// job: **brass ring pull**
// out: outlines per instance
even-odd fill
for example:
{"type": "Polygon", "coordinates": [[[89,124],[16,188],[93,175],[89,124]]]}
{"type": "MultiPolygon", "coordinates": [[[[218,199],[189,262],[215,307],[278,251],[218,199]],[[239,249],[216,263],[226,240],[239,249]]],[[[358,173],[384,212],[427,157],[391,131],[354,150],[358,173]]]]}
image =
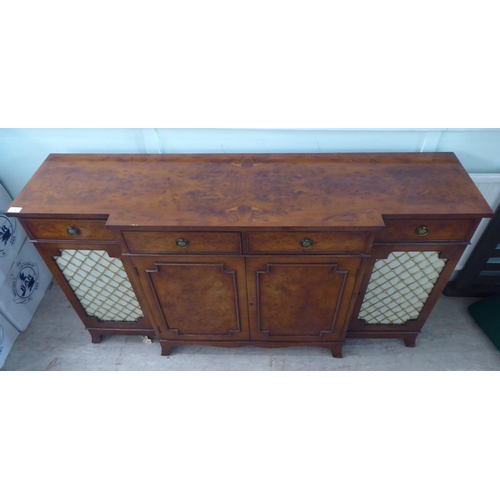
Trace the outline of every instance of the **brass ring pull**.
{"type": "Polygon", "coordinates": [[[67,231],[68,234],[72,236],[76,236],[80,234],[80,230],[76,227],[72,226],[68,226],[66,231],[67,231]]]}
{"type": "Polygon", "coordinates": [[[425,236],[430,232],[429,227],[425,226],[420,226],[416,228],[415,233],[419,236],[425,236]]]}
{"type": "Polygon", "coordinates": [[[305,238],[300,241],[300,245],[304,248],[310,248],[313,244],[314,243],[312,239],[310,238],[305,238]]]}
{"type": "Polygon", "coordinates": [[[188,246],[189,242],[187,239],[183,238],[178,238],[176,241],[176,245],[181,248],[184,248],[188,246]]]}

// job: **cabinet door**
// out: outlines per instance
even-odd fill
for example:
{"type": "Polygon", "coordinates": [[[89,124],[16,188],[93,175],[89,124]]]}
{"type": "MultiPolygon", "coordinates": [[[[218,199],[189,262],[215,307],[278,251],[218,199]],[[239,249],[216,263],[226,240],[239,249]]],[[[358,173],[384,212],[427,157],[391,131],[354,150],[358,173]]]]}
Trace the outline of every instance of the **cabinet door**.
{"type": "Polygon", "coordinates": [[[252,340],[301,341],[321,340],[326,341],[336,341],[343,340],[345,325],[361,259],[357,257],[303,257],[271,257],[247,258],[247,271],[251,335],[252,340]]]}
{"type": "Polygon", "coordinates": [[[56,280],[96,342],[100,340],[100,334],[127,334],[152,335],[151,325],[147,317],[146,303],[142,300],[140,289],[134,270],[128,263],[126,258],[122,259],[120,246],[116,243],[97,243],[75,242],[43,243],[35,242],[36,247],[56,280]]]}
{"type": "Polygon", "coordinates": [[[395,244],[377,244],[372,247],[372,255],[367,265],[350,322],[348,337],[370,337],[377,338],[399,333],[420,331],[441,293],[465,248],[466,244],[452,245],[439,244],[429,245],[395,244]]]}
{"type": "Polygon", "coordinates": [[[247,297],[246,292],[245,263],[243,257],[203,257],[163,256],[133,256],[132,260],[137,269],[142,286],[156,322],[159,338],[169,340],[245,340],[249,338],[247,297]]]}

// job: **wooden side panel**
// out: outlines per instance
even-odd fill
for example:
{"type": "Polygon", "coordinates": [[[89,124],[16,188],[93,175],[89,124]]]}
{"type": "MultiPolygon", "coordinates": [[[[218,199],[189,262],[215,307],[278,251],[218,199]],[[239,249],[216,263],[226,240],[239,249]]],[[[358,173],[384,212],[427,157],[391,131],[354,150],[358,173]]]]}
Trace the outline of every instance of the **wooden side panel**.
{"type": "Polygon", "coordinates": [[[361,263],[361,258],[289,257],[267,257],[265,258],[248,258],[247,263],[251,334],[252,340],[278,340],[293,341],[314,340],[337,341],[342,340],[345,329],[345,322],[356,279],[357,270],[361,263]]]}
{"type": "Polygon", "coordinates": [[[148,301],[155,317],[160,338],[176,340],[188,339],[195,340],[245,340],[249,339],[247,297],[246,292],[245,267],[244,258],[190,257],[175,257],[171,258],[163,256],[148,257],[135,256],[131,258],[139,272],[139,276],[148,301]]]}

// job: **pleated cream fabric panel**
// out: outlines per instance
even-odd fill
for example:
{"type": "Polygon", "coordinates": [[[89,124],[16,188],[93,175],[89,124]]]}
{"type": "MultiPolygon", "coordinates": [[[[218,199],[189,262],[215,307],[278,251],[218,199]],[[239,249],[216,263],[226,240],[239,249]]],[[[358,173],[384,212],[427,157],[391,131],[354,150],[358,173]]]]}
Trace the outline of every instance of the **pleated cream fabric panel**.
{"type": "Polygon", "coordinates": [[[135,321],[144,316],[120,259],[111,257],[103,250],[61,250],[61,256],[54,258],[66,279],[88,315],[93,316],[103,321],[135,321]]]}
{"type": "Polygon", "coordinates": [[[417,318],[424,306],[436,282],[446,263],[446,259],[439,259],[439,252],[392,252],[387,258],[376,261],[367,289],[358,318],[369,324],[403,324],[410,320],[417,318]]]}

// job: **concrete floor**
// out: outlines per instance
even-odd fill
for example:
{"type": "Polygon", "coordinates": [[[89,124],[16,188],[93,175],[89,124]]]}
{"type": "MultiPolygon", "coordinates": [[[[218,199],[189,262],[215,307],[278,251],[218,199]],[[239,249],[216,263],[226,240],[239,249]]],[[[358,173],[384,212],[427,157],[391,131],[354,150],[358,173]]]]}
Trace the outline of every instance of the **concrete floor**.
{"type": "Polygon", "coordinates": [[[292,348],[270,349],[247,347],[235,349],[195,346],[185,346],[174,349],[170,357],[161,357],[159,343],[144,344],[139,337],[114,336],[104,338],[101,344],[91,344],[89,335],[59,287],[54,283],[47,292],[27,330],[21,333],[11,351],[2,369],[6,371],[69,370],[319,370],[500,370],[500,354],[468,314],[467,306],[478,299],[441,297],[418,338],[416,348],[406,348],[402,340],[393,339],[381,340],[347,339],[344,346],[342,359],[334,359],[329,350],[318,348],[292,348]]]}

